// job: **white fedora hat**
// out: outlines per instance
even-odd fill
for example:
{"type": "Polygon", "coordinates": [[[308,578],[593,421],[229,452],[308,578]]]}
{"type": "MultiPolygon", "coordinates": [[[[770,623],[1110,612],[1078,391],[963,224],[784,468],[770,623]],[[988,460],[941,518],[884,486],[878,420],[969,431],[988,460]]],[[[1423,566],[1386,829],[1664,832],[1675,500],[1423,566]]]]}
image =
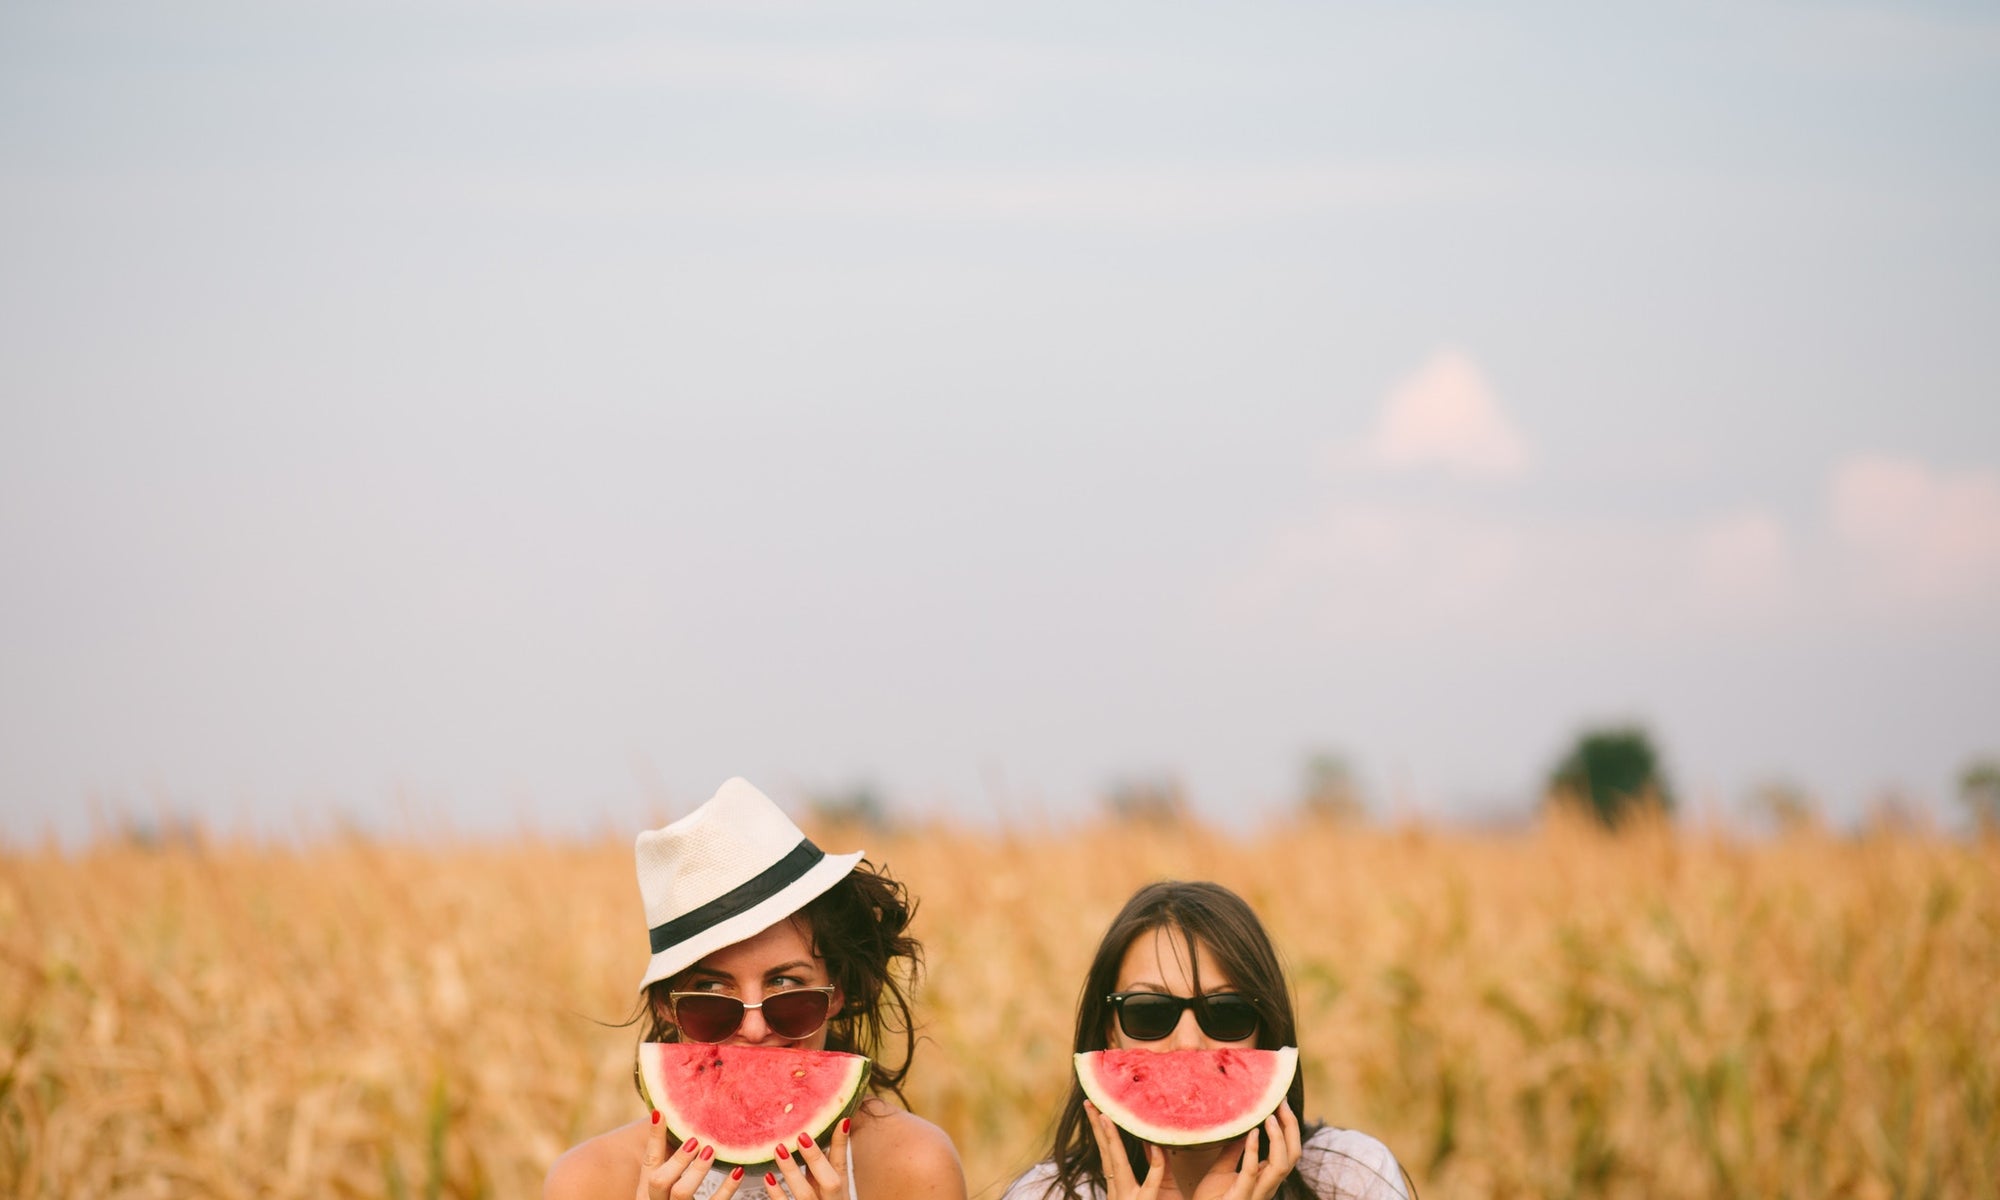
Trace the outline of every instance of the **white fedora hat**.
{"type": "Polygon", "coordinates": [[[635,847],[638,880],[653,952],[639,990],[688,968],[715,951],[746,939],[788,917],[847,875],[866,852],[829,856],[806,837],[771,800],[742,778],[732,778],[694,812],[660,829],[639,833],[635,847]]]}

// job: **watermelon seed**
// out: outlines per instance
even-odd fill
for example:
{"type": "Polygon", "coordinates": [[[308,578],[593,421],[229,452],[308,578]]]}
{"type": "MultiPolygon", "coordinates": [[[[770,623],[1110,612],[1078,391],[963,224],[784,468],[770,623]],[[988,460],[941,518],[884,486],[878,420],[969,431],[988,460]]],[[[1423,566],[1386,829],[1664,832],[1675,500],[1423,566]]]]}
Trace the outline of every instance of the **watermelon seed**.
{"type": "Polygon", "coordinates": [[[793,1104],[788,1102],[784,1106],[783,1111],[787,1113],[791,1112],[795,1108],[793,1104]]]}

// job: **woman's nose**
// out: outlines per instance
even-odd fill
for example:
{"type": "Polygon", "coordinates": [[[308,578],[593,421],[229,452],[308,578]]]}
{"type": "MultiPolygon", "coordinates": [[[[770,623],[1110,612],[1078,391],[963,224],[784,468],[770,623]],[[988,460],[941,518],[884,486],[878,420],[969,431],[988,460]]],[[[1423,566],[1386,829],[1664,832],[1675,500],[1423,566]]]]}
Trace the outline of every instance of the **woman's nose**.
{"type": "Polygon", "coordinates": [[[771,1032],[764,1020],[761,1007],[746,1008],[735,1037],[740,1044],[756,1045],[765,1042],[770,1036],[771,1032]]]}
{"type": "Polygon", "coordinates": [[[1171,1049],[1203,1049],[1210,1048],[1206,1035],[1200,1030],[1195,1013],[1191,1007],[1181,1012],[1169,1042],[1171,1049]]]}

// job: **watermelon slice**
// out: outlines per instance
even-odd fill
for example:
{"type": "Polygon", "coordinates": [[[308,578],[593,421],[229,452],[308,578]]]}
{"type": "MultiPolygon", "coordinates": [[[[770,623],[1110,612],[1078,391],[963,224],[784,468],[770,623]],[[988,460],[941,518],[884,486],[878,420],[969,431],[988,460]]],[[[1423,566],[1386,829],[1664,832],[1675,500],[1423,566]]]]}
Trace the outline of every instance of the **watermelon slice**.
{"type": "Polygon", "coordinates": [[[1179,1146],[1217,1142],[1241,1135],[1258,1125],[1283,1103],[1297,1069],[1296,1047],[1268,1051],[1235,1049],[1157,1051],[1142,1049],[1108,1050],[1075,1054],[1078,1079],[1088,1098],[1119,1127],[1149,1143],[1179,1146]]]}
{"type": "Polygon", "coordinates": [[[675,1139],[696,1138],[703,1146],[714,1146],[716,1161],[748,1166],[772,1161],[779,1142],[793,1147],[802,1130],[819,1142],[837,1121],[851,1112],[863,1095],[872,1065],[868,1058],[854,1054],[786,1048],[647,1042],[639,1044],[638,1069],[643,1093],[675,1139]]]}

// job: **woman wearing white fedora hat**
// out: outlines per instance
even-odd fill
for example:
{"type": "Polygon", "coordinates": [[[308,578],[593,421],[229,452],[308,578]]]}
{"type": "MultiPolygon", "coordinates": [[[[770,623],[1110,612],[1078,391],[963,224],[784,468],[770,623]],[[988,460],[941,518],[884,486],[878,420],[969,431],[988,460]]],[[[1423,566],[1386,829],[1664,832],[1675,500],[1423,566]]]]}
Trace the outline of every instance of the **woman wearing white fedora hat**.
{"type": "Polygon", "coordinates": [[[765,796],[744,780],[732,779],[694,813],[636,839],[637,874],[650,933],[651,957],[639,985],[645,1040],[784,1046],[858,1053],[876,1060],[869,1096],[821,1147],[806,1138],[762,1177],[711,1167],[712,1152],[691,1142],[673,1146],[658,1112],[583,1142],[556,1160],[544,1184],[544,1200],[786,1200],[965,1200],[966,1186],[955,1147],[943,1131],[897,1104],[915,1041],[908,993],[921,966],[921,948],[907,930],[914,906],[902,885],[864,863],[862,852],[834,856],[821,851],[765,796]],[[879,1053],[889,1034],[899,1035],[901,1054],[889,1065],[879,1053]]]}

